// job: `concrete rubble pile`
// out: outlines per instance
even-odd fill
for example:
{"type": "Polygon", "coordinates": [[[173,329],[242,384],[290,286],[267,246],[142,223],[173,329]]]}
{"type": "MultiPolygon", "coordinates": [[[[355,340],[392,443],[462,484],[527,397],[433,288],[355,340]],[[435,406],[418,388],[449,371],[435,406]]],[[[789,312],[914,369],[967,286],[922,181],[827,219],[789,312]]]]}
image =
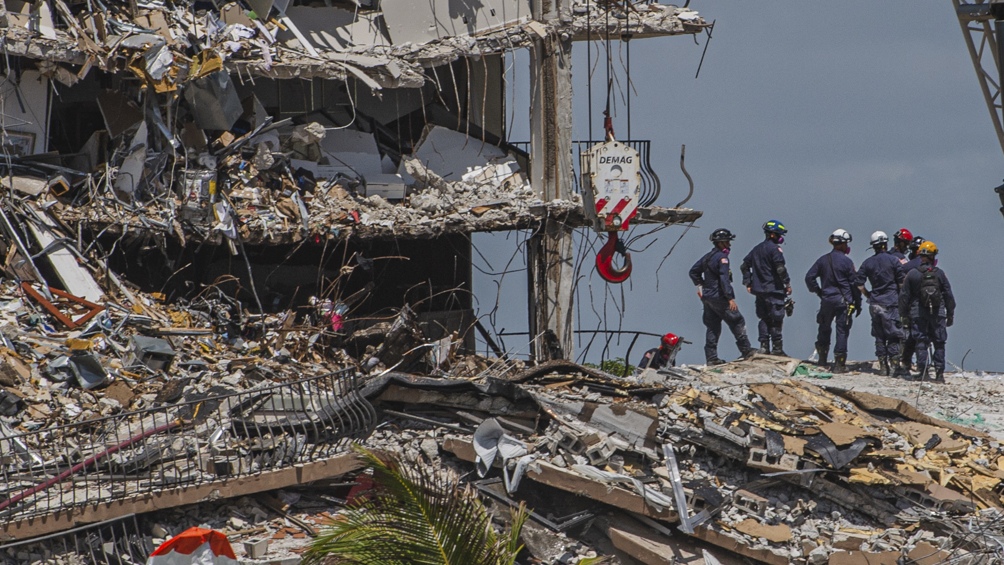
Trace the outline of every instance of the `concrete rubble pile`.
{"type": "MultiPolygon", "coordinates": [[[[618,556],[622,563],[671,563],[667,555],[712,555],[724,564],[743,558],[764,563],[999,563],[1004,530],[1004,450],[994,436],[929,416],[896,399],[787,379],[800,362],[763,356],[723,368],[744,377],[729,383],[723,374],[678,368],[621,379],[562,360],[531,367],[509,360],[457,355],[449,340],[430,342],[405,306],[395,320],[359,331],[385,340],[354,358],[327,333],[336,309],[321,303],[303,326],[292,326],[290,315],[250,316],[233,298],[209,290],[201,298],[168,305],[121,282],[103,288],[111,275],[92,265],[77,264],[101,293],[93,302],[43,295],[41,284],[5,282],[0,297],[3,456],[4,514],[13,521],[180,488],[176,508],[146,515],[136,539],[162,539],[191,525],[194,517],[248,543],[245,555],[293,562],[312,536],[367,480],[346,450],[349,440],[426,465],[444,465],[464,474],[500,510],[523,499],[535,513],[526,534],[528,550],[544,563],[572,563],[592,555],[618,556]],[[335,460],[347,462],[316,476],[239,490],[256,476],[335,460]],[[236,491],[214,491],[233,502],[190,507],[209,496],[200,485],[238,484],[236,491]],[[326,381],[333,368],[353,367],[326,381]]],[[[26,554],[57,561],[19,545],[6,553],[12,561],[26,554]]]]}

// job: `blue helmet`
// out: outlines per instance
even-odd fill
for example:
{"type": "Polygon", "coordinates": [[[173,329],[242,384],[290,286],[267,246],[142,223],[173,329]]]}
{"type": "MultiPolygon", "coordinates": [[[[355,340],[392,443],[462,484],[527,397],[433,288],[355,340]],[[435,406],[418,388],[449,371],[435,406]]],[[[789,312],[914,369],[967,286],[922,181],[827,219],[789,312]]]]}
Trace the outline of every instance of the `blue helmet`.
{"type": "Polygon", "coordinates": [[[763,231],[767,233],[774,233],[780,235],[784,235],[787,233],[787,229],[785,227],[780,221],[774,220],[769,220],[763,224],[763,231]]]}

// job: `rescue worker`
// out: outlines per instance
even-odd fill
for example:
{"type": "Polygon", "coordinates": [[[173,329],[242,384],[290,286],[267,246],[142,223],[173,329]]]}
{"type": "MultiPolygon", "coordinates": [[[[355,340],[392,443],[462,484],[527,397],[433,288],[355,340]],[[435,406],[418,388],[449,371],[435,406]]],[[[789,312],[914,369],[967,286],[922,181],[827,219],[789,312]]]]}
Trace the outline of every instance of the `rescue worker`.
{"type": "Polygon", "coordinates": [[[917,260],[917,264],[919,264],[919,255],[918,253],[919,247],[926,239],[920,236],[915,236],[911,241],[909,247],[910,251],[909,258],[911,260],[917,260]]]}
{"type": "Polygon", "coordinates": [[[899,371],[900,352],[899,347],[903,335],[898,326],[900,320],[898,315],[899,299],[899,282],[902,278],[903,265],[897,257],[887,251],[888,243],[888,235],[880,230],[871,234],[870,243],[875,253],[861,264],[856,283],[860,292],[868,301],[871,320],[871,334],[875,339],[876,355],[879,361],[881,374],[887,376],[899,371]],[[871,290],[866,289],[865,283],[870,284],[871,290]]]}
{"type": "Polygon", "coordinates": [[[756,315],[758,319],[758,335],[760,346],[760,352],[783,356],[787,356],[783,349],[782,327],[785,315],[785,304],[786,296],[791,294],[790,278],[785,265],[785,261],[781,245],[787,232],[785,226],[777,220],[770,220],[763,224],[765,239],[751,250],[743,260],[740,267],[744,285],[749,293],[755,295],[756,315]]]}
{"type": "MultiPolygon", "coordinates": [[[[912,362],[916,348],[914,336],[908,324],[902,328],[904,338],[901,350],[901,368],[899,376],[906,378],[910,376],[910,372],[912,368],[912,362]]],[[[904,265],[900,287],[905,283],[905,279],[909,272],[921,266],[921,259],[917,252],[920,246],[926,239],[920,236],[915,236],[911,241],[909,245],[910,252],[909,259],[904,265]]]]}
{"type": "Polygon", "coordinates": [[[657,370],[666,367],[674,367],[677,354],[682,346],[683,340],[678,336],[672,333],[668,333],[662,336],[660,346],[647,351],[637,366],[638,371],[648,368],[657,370]]]}
{"type": "Polygon", "coordinates": [[[893,249],[888,252],[899,260],[904,265],[908,260],[906,255],[909,251],[909,247],[912,241],[913,237],[912,233],[906,228],[901,228],[896,231],[893,237],[894,243],[893,249]]]}
{"type": "Polygon", "coordinates": [[[832,330],[831,324],[835,322],[836,334],[833,371],[837,373],[846,372],[847,342],[851,325],[851,315],[860,315],[861,307],[860,291],[855,283],[856,273],[853,261],[847,256],[850,251],[851,234],[843,229],[837,229],[828,237],[833,250],[817,259],[805,276],[805,281],[810,292],[819,295],[821,302],[817,317],[818,329],[816,347],[820,365],[827,363],[832,330]]]}
{"type": "Polygon", "coordinates": [[[922,376],[929,368],[928,345],[933,343],[934,349],[933,359],[929,361],[934,367],[935,373],[934,382],[944,383],[945,355],[945,346],[947,339],[947,328],[953,326],[956,303],[947,276],[936,264],[937,247],[932,241],[926,241],[918,247],[918,255],[921,259],[921,267],[908,273],[900,294],[899,311],[905,325],[909,323],[909,328],[917,346],[918,370],[922,376]]]}
{"type": "Polygon", "coordinates": [[[703,322],[706,328],[705,356],[708,365],[717,365],[725,363],[718,357],[717,350],[718,343],[721,333],[721,325],[723,321],[727,324],[735,339],[739,351],[744,359],[756,352],[751,347],[747,336],[745,322],[735,302],[729,259],[731,242],[735,237],[729,230],[722,228],[714,230],[709,238],[715,247],[695,263],[689,271],[690,278],[697,289],[697,293],[703,304],[703,322]]]}

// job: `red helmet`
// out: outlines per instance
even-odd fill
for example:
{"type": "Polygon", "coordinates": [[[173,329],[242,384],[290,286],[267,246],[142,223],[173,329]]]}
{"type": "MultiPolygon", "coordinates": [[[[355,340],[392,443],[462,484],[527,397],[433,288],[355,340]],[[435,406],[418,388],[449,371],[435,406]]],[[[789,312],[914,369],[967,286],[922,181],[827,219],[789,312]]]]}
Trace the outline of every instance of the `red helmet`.
{"type": "Polygon", "coordinates": [[[661,338],[661,342],[663,346],[670,347],[675,347],[680,343],[680,338],[676,335],[672,333],[667,333],[661,338]]]}
{"type": "Polygon", "coordinates": [[[910,241],[914,238],[912,234],[907,228],[900,228],[894,235],[894,239],[905,241],[910,241]]]}

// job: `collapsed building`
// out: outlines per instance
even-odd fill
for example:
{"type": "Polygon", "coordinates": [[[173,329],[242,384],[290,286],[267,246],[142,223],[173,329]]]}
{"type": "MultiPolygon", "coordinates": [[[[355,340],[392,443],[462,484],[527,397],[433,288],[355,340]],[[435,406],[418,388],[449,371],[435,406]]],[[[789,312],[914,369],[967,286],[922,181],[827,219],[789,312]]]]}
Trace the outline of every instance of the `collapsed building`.
{"type": "MultiPolygon", "coordinates": [[[[191,296],[212,282],[258,312],[308,307],[310,299],[331,300],[358,319],[411,303],[424,324],[464,336],[467,348],[473,344],[471,233],[517,229],[534,230],[531,283],[545,308],[530,314],[535,335],[551,330],[565,351],[571,351],[571,318],[564,263],[571,256],[570,230],[589,225],[582,205],[571,136],[571,45],[574,40],[698,33],[708,25],[692,10],[654,3],[532,3],[506,0],[472,6],[447,0],[419,8],[405,2],[175,4],[171,3],[17,2],[6,7],[3,145],[6,157],[6,237],[15,247],[18,280],[42,282],[96,303],[102,294],[68,263],[98,257],[103,268],[146,291],[164,294],[168,300],[191,296]],[[504,57],[522,48],[532,55],[529,144],[508,140],[504,57]]],[[[694,221],[699,211],[653,207],[659,182],[646,161],[643,172],[645,198],[636,222],[663,224],[694,221]]],[[[626,141],[648,159],[647,142],[626,141]]],[[[536,342],[537,357],[547,359],[544,346],[536,342]]]]}
{"type": "MultiPolygon", "coordinates": [[[[624,379],[560,361],[572,353],[572,232],[597,225],[588,176],[576,156],[602,140],[572,141],[570,49],[576,40],[698,34],[709,24],[690,8],[646,2],[411,2],[395,0],[310,3],[258,0],[224,3],[8,0],[0,17],[4,38],[0,238],[5,276],[0,288],[0,514],[0,558],[13,562],[142,563],[156,540],[178,533],[170,521],[208,523],[245,542],[247,562],[295,562],[295,544],[280,552],[282,541],[305,539],[367,480],[349,446],[353,442],[474,473],[473,484],[500,508],[524,499],[535,512],[524,539],[533,560],[565,564],[601,552],[626,563],[721,562],[887,563],[990,562],[1001,544],[1001,451],[997,439],[881,399],[780,380],[796,368],[763,371],[763,382],[734,387],[692,382],[697,373],[672,370],[624,379]],[[474,355],[475,331],[492,343],[472,304],[472,233],[526,229],[531,362],[474,355]],[[521,48],[531,53],[530,143],[508,139],[504,58],[521,48]]],[[[646,141],[625,140],[640,156],[641,202],[633,222],[661,225],[696,221],[700,211],[653,206],[660,190],[646,141]]]]}

